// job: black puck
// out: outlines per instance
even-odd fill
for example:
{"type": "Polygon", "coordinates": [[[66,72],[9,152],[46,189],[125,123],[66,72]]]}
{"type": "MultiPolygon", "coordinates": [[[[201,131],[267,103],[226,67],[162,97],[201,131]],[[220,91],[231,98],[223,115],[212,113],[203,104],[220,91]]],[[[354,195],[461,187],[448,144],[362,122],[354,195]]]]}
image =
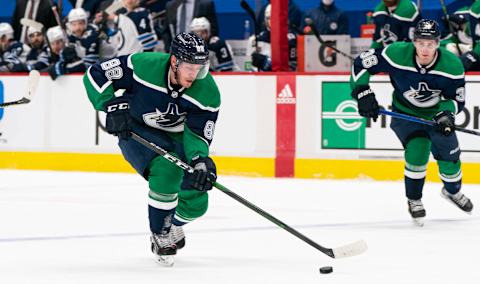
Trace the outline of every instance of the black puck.
{"type": "Polygon", "coordinates": [[[326,267],[321,267],[319,270],[321,274],[328,274],[332,272],[333,272],[333,267],[329,266],[324,266],[326,267]]]}

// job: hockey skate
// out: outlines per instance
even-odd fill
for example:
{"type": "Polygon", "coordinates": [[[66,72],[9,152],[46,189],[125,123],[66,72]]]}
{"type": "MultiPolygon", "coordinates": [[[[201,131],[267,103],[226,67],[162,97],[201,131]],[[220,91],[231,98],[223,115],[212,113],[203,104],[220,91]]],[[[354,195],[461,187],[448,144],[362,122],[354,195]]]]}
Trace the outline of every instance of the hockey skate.
{"type": "Polygon", "coordinates": [[[155,257],[156,261],[163,265],[168,266],[173,266],[174,262],[174,256],[176,253],[177,248],[169,234],[162,235],[153,233],[150,238],[151,244],[151,249],[155,257]]]}
{"type": "Polygon", "coordinates": [[[441,194],[445,199],[449,201],[455,205],[463,211],[469,214],[470,214],[473,209],[473,205],[470,199],[460,192],[458,192],[455,194],[451,194],[444,188],[442,188],[441,194]]]}
{"type": "Polygon", "coordinates": [[[423,204],[421,200],[414,200],[408,199],[408,210],[415,224],[421,227],[424,225],[424,219],[426,215],[426,212],[423,206],[423,204]]]}
{"type": "Polygon", "coordinates": [[[172,240],[172,241],[176,246],[177,249],[182,249],[185,245],[185,236],[183,228],[183,226],[180,226],[172,225],[170,229],[169,237],[170,236],[172,240]]]}

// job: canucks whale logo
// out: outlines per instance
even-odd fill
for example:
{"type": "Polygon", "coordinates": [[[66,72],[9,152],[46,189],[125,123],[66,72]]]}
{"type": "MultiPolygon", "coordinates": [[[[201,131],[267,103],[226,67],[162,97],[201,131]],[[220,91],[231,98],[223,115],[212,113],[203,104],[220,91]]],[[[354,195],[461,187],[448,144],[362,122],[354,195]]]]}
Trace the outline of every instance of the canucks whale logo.
{"type": "Polygon", "coordinates": [[[154,112],[144,114],[143,117],[144,122],[149,126],[155,128],[170,132],[182,132],[184,129],[184,124],[186,117],[186,112],[180,113],[177,105],[173,103],[169,103],[166,110],[163,112],[156,108],[154,112]]]}
{"type": "Polygon", "coordinates": [[[436,105],[440,100],[441,91],[434,89],[430,89],[427,83],[423,82],[420,82],[417,90],[410,86],[410,90],[403,93],[403,96],[413,105],[418,107],[425,108],[431,107],[436,105]]]}

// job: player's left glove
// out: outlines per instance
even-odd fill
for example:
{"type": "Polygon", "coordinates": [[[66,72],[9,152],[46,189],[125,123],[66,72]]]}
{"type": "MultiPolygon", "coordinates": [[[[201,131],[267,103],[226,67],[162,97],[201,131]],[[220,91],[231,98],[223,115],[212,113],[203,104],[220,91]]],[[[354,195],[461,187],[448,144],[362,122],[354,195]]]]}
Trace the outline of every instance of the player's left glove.
{"type": "Polygon", "coordinates": [[[435,130],[441,133],[446,136],[450,135],[454,132],[455,128],[455,118],[453,114],[449,111],[441,111],[435,115],[433,119],[434,119],[435,123],[433,126],[435,130]]]}
{"type": "Polygon", "coordinates": [[[188,188],[193,189],[192,188],[200,191],[204,191],[211,190],[217,178],[216,167],[213,161],[210,157],[202,157],[198,156],[193,158],[190,164],[194,169],[194,172],[192,173],[185,172],[184,178],[181,187],[188,189],[188,188]]]}
{"type": "Polygon", "coordinates": [[[379,106],[374,93],[368,85],[362,85],[357,87],[352,91],[351,96],[357,100],[359,114],[364,117],[371,118],[375,121],[377,120],[379,113],[379,106]]]}

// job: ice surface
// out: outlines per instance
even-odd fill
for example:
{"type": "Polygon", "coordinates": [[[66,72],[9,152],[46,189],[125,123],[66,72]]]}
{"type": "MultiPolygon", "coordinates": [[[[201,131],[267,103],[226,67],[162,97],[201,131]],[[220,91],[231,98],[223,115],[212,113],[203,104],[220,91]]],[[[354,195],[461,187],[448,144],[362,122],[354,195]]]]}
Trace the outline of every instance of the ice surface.
{"type": "MultiPolygon", "coordinates": [[[[0,283],[206,283],[210,284],[223,283],[349,283],[477,283],[480,279],[479,261],[480,247],[480,220],[477,206],[472,215],[467,215],[440,197],[441,184],[426,183],[423,200],[427,213],[424,228],[413,226],[408,213],[402,182],[240,178],[236,177],[221,177],[217,181],[293,227],[323,246],[336,247],[361,239],[365,240],[370,248],[364,255],[343,259],[331,259],[265,219],[218,190],[210,191],[210,209],[204,217],[185,227],[188,245],[177,254],[174,267],[161,267],[154,260],[149,250],[147,208],[147,183],[137,175],[36,171],[0,171],[0,283]],[[319,273],[319,267],[332,265],[335,272],[325,275],[319,273]]],[[[480,201],[480,185],[465,185],[463,191],[478,206],[480,201]]]]}

